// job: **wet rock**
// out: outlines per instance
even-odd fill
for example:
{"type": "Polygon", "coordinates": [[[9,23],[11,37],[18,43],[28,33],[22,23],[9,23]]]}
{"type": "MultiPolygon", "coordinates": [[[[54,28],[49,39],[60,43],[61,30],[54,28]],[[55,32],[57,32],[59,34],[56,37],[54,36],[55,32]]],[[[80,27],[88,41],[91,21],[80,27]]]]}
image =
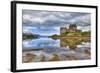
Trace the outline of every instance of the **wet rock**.
{"type": "Polygon", "coordinates": [[[86,54],[91,55],[91,53],[89,49],[86,49],[84,50],[86,54]]]}
{"type": "Polygon", "coordinates": [[[68,55],[67,57],[66,55],[66,60],[78,60],[79,58],[73,55],[68,55]]]}
{"type": "Polygon", "coordinates": [[[53,54],[52,58],[48,60],[51,61],[60,61],[60,59],[58,55],[57,54],[53,54]]]}
{"type": "Polygon", "coordinates": [[[91,51],[89,49],[85,49],[87,50],[84,50],[85,54],[85,59],[91,59],[91,51]]]}
{"type": "Polygon", "coordinates": [[[23,63],[26,63],[33,62],[33,61],[36,56],[35,54],[27,53],[23,58],[23,63]]]}
{"type": "Polygon", "coordinates": [[[44,55],[40,55],[42,56],[40,61],[43,62],[45,61],[45,56],[44,55]]]}

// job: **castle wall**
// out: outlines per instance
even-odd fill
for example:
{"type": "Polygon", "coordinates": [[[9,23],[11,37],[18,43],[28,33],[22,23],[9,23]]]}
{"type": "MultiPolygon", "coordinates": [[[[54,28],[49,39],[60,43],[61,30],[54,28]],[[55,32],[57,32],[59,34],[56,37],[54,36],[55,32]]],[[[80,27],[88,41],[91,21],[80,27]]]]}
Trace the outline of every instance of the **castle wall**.
{"type": "Polygon", "coordinates": [[[60,34],[67,32],[81,32],[81,30],[78,30],[76,25],[70,25],[68,30],[66,27],[61,27],[60,30],[60,34]]]}

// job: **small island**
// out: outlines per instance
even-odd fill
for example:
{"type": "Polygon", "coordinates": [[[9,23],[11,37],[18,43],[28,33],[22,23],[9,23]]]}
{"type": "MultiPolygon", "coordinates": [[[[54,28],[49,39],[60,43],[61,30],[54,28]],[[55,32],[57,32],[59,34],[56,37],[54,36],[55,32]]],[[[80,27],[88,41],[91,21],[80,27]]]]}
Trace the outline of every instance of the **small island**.
{"type": "Polygon", "coordinates": [[[89,31],[82,31],[77,29],[77,25],[75,24],[70,24],[69,28],[68,29],[65,27],[60,27],[60,35],[55,34],[49,37],[56,39],[61,38],[79,38],[90,37],[91,36],[91,32],[89,31]]]}
{"type": "Polygon", "coordinates": [[[30,39],[34,39],[38,38],[39,35],[30,33],[23,33],[23,40],[30,39]]]}

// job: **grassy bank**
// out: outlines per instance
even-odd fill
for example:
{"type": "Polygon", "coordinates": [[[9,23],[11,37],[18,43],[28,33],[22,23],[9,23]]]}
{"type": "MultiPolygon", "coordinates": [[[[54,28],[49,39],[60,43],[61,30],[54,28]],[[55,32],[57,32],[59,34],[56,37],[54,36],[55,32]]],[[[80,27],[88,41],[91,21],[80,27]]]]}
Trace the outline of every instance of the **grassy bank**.
{"type": "Polygon", "coordinates": [[[89,37],[91,36],[91,32],[89,31],[87,32],[66,32],[62,34],[58,35],[57,36],[56,34],[49,37],[53,38],[77,38],[82,37],[80,38],[89,37]]]}

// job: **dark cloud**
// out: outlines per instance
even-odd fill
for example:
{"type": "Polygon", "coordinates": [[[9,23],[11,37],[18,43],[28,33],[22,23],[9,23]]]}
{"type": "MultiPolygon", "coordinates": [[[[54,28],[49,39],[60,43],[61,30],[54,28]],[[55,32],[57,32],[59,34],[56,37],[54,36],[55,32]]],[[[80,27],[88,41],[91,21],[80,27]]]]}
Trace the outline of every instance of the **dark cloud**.
{"type": "Polygon", "coordinates": [[[83,13],[69,12],[65,12],[59,11],[61,12],[51,11],[42,11],[28,10],[23,10],[23,25],[30,26],[36,26],[34,27],[45,26],[43,27],[50,26],[50,27],[54,26],[52,27],[56,26],[54,27],[61,26],[65,26],[71,24],[76,24],[80,26],[90,26],[91,22],[90,18],[91,20],[90,13],[83,13]]]}

